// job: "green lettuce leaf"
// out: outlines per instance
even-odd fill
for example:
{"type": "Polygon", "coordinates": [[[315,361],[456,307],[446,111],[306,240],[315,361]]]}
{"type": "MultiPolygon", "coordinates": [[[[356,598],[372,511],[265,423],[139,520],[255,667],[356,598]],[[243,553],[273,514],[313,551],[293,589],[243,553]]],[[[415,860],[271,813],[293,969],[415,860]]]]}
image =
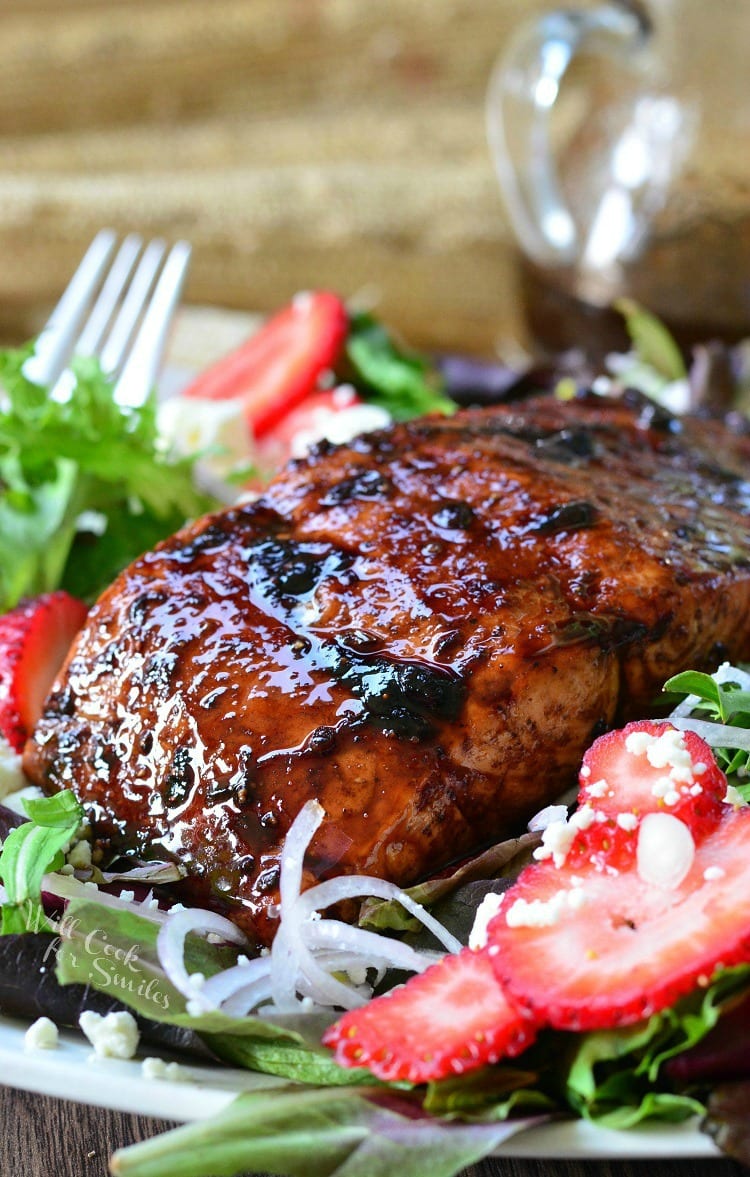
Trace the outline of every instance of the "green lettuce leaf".
{"type": "Polygon", "coordinates": [[[533,1121],[460,1123],[426,1117],[413,1097],[374,1089],[358,1089],[317,1091],[288,1088],[242,1094],[223,1112],[211,1120],[189,1125],[116,1153],[111,1166],[114,1177],[230,1177],[249,1170],[299,1177],[386,1177],[397,1172],[413,1177],[451,1177],[489,1154],[505,1140],[529,1125],[533,1121]]]}
{"type": "Polygon", "coordinates": [[[48,931],[53,930],[45,916],[41,904],[41,887],[43,876],[50,871],[57,870],[64,862],[64,850],[74,837],[82,821],[83,811],[71,792],[65,791],[49,798],[29,800],[24,802],[30,821],[12,830],[5,839],[0,854],[0,876],[8,897],[2,908],[1,934],[48,931]]]}
{"type": "Polygon", "coordinates": [[[453,413],[457,405],[445,395],[443,380],[438,372],[424,357],[397,344],[383,325],[368,314],[355,314],[351,317],[349,332],[346,343],[346,355],[351,371],[344,373],[363,393],[367,400],[384,408],[396,420],[405,420],[431,412],[453,413]]]}
{"type": "Polygon", "coordinates": [[[11,608],[22,598],[60,587],[92,600],[128,562],[191,518],[217,505],[194,487],[191,459],[172,459],[159,440],[153,397],[138,409],[124,408],[114,402],[113,386],[93,359],[74,361],[75,382],[67,402],[51,401],[47,392],[25,379],[23,367],[34,348],[0,351],[0,569],[0,612],[11,608]]]}

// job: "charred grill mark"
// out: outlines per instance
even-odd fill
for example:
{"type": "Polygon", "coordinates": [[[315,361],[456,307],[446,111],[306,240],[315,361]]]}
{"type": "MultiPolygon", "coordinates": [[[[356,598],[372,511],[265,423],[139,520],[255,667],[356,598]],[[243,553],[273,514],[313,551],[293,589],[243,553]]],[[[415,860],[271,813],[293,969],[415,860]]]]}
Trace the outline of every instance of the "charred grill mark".
{"type": "Polygon", "coordinates": [[[168,598],[166,593],[162,590],[152,590],[141,593],[134,599],[129,608],[128,615],[131,622],[136,625],[143,624],[147,614],[166,602],[168,598]]]}
{"type": "Polygon", "coordinates": [[[390,480],[386,476],[376,469],[363,469],[356,474],[334,485],[321,500],[322,506],[333,506],[342,504],[354,499],[382,499],[390,497],[393,491],[393,486],[390,480]]]}
{"type": "Polygon", "coordinates": [[[465,684],[451,671],[424,663],[405,661],[399,662],[382,654],[354,657],[349,650],[344,654],[333,641],[328,647],[330,654],[330,669],[333,676],[363,703],[368,721],[401,738],[412,740],[425,740],[434,733],[434,719],[456,719],[459,713],[466,694],[465,684]]]}
{"type": "Polygon", "coordinates": [[[596,507],[588,501],[582,500],[567,503],[551,509],[545,517],[537,519],[528,529],[527,533],[537,533],[543,535],[550,535],[562,532],[573,532],[592,527],[596,523],[599,514],[596,507]]]}
{"type": "Polygon", "coordinates": [[[475,517],[474,511],[468,503],[461,501],[448,501],[441,504],[432,514],[432,521],[438,527],[445,530],[468,530],[473,524],[475,517]]]}
{"type": "Polygon", "coordinates": [[[162,700],[168,698],[172,692],[175,680],[179,667],[179,654],[173,650],[160,650],[149,657],[144,667],[142,682],[144,686],[154,688],[157,695],[162,700]]]}
{"type": "Polygon", "coordinates": [[[644,624],[630,619],[603,617],[579,614],[554,630],[551,642],[543,648],[544,650],[580,644],[594,645],[605,653],[642,641],[648,636],[656,639],[662,635],[668,623],[668,619],[651,628],[644,624]]]}
{"type": "Polygon", "coordinates": [[[172,758],[171,765],[162,787],[162,797],[167,808],[175,808],[184,804],[188,799],[195,783],[195,772],[192,762],[190,749],[184,745],[176,748],[172,758]]]}
{"type": "Polygon", "coordinates": [[[354,559],[350,554],[326,545],[303,544],[289,540],[262,539],[246,550],[248,561],[248,577],[253,587],[263,586],[263,592],[271,599],[278,600],[286,596],[301,597],[311,593],[325,575],[330,577],[350,571],[354,559]]]}

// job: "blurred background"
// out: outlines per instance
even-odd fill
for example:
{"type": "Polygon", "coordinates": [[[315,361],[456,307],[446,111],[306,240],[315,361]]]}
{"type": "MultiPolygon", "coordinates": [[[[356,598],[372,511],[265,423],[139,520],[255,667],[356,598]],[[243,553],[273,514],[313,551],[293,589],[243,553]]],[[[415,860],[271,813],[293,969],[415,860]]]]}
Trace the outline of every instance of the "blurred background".
{"type": "Polygon", "coordinates": [[[0,333],[6,341],[28,337],[40,324],[96,230],[102,226],[189,239],[195,248],[186,299],[193,303],[264,311],[276,307],[298,289],[326,285],[375,308],[413,343],[488,353],[517,330],[511,236],[486,144],[483,101],[493,61],[520,20],[544,6],[536,0],[148,0],[3,0],[0,24],[4,60],[0,81],[0,333]]]}

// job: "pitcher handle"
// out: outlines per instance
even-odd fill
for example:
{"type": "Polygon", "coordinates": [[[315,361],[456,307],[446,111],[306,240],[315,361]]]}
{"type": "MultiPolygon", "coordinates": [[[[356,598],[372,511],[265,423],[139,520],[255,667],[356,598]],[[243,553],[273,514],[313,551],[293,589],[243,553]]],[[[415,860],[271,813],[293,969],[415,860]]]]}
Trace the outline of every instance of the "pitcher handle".
{"type": "Polygon", "coordinates": [[[575,55],[582,50],[620,59],[641,46],[649,31],[647,19],[633,7],[612,2],[590,10],[556,11],[521,25],[495,67],[489,83],[487,102],[487,132],[496,171],[515,232],[525,253],[539,264],[565,264],[576,260],[579,234],[574,219],[563,197],[550,140],[550,116],[558,97],[561,82],[575,55]]]}

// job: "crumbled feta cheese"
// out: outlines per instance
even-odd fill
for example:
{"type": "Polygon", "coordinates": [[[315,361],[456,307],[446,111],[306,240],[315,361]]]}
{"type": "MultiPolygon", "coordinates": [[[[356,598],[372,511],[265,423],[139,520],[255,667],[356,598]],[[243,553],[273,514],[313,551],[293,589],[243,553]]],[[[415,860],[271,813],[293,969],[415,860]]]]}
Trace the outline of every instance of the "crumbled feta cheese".
{"type": "Polygon", "coordinates": [[[139,1039],[139,1030],[134,1018],[128,1011],[116,1011],[103,1016],[93,1011],[86,1011],[80,1014],[79,1023],[81,1029],[93,1047],[97,1056],[128,1059],[135,1055],[139,1039]]]}
{"type": "Polygon", "coordinates": [[[591,768],[587,765],[582,765],[580,772],[580,776],[586,780],[591,774],[591,768]]]}
{"type": "Polygon", "coordinates": [[[9,743],[4,737],[0,736],[0,800],[28,786],[28,781],[22,771],[20,754],[16,753],[9,743]]]}
{"type": "Polygon", "coordinates": [[[534,858],[541,861],[551,857],[556,867],[562,867],[578,831],[587,830],[597,819],[596,811],[590,805],[586,804],[579,807],[566,822],[554,821],[542,833],[542,845],[533,852],[534,858]]]}
{"type": "Polygon", "coordinates": [[[654,768],[667,768],[671,784],[678,782],[693,783],[693,764],[691,755],[686,745],[683,733],[671,727],[658,736],[642,731],[630,733],[626,739],[626,750],[634,756],[646,755],[649,762],[654,768]]]}
{"type": "Polygon", "coordinates": [[[740,792],[734,785],[729,784],[728,783],[724,800],[725,802],[738,808],[747,805],[747,803],[740,792]]]}
{"type": "Polygon", "coordinates": [[[703,876],[706,881],[711,881],[718,880],[724,877],[726,872],[723,868],[717,865],[718,866],[711,866],[705,869],[703,876]]]}
{"type": "Polygon", "coordinates": [[[360,964],[350,963],[345,970],[351,983],[356,986],[361,986],[366,982],[367,976],[367,968],[366,964],[360,964]]]}
{"type": "Polygon", "coordinates": [[[174,1082],[191,1082],[193,1077],[186,1069],[176,1062],[167,1062],[161,1058],[147,1057],[142,1061],[141,1068],[144,1079],[151,1080],[164,1080],[174,1082]]]}
{"type": "Polygon", "coordinates": [[[26,1049],[37,1050],[45,1050],[56,1049],[59,1043],[59,1037],[57,1025],[47,1017],[39,1017],[27,1030],[24,1036],[24,1045],[26,1049]]]}
{"type": "Polygon", "coordinates": [[[506,921],[509,927],[547,927],[556,925],[567,912],[579,910],[586,901],[586,893],[580,885],[569,890],[562,889],[556,893],[547,901],[539,900],[527,901],[521,898],[517,899],[506,912],[506,921]]]}
{"type": "Polygon", "coordinates": [[[157,415],[159,433],[172,447],[176,454],[181,455],[203,451],[205,455],[200,462],[219,478],[226,476],[241,463],[245,464],[253,461],[253,440],[249,430],[243,401],[241,397],[219,400],[174,396],[159,403],[157,415]]]}
{"type": "Polygon", "coordinates": [[[91,844],[85,840],[80,840],[74,844],[68,853],[67,858],[67,862],[72,868],[86,870],[91,868],[92,862],[92,851],[91,844]]]}
{"type": "Polygon", "coordinates": [[[628,832],[634,831],[638,827],[639,820],[635,813],[620,813],[617,817],[617,825],[624,830],[628,832]]]}
{"type": "Polygon", "coordinates": [[[597,798],[601,798],[605,796],[609,790],[609,783],[603,778],[598,781],[593,783],[587,787],[587,792],[590,797],[597,798]]]}
{"type": "Polygon", "coordinates": [[[469,948],[476,950],[485,946],[487,942],[487,929],[490,922],[497,914],[501,906],[503,898],[502,894],[490,892],[483,898],[476,911],[474,921],[468,941],[469,948]]]}
{"type": "Polygon", "coordinates": [[[189,983],[191,988],[195,990],[199,990],[206,984],[206,978],[204,974],[200,972],[194,972],[189,977],[189,983]]]}
{"type": "MultiPolygon", "coordinates": [[[[352,404],[351,407],[331,408],[319,406],[312,410],[306,423],[306,427],[297,431],[291,440],[291,453],[293,457],[303,457],[315,443],[325,439],[335,444],[344,443],[363,433],[367,433],[388,426],[391,422],[390,415],[381,407],[371,404],[352,404]]],[[[343,388],[337,389],[335,395],[346,392],[351,393],[349,399],[354,399],[354,391],[343,388]]]]}
{"type": "Polygon", "coordinates": [[[135,899],[135,892],[132,890],[122,890],[119,894],[119,898],[126,903],[132,903],[135,899]]]}

